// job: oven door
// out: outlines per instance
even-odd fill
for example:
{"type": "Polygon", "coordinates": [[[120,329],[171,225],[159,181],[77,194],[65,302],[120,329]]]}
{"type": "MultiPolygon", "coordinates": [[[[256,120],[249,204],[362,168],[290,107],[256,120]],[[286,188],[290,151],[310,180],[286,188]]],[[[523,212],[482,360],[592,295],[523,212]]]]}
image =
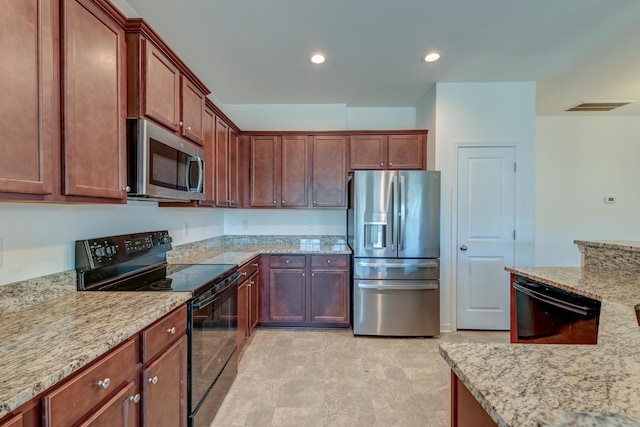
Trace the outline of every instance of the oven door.
{"type": "Polygon", "coordinates": [[[221,375],[227,365],[233,365],[233,377],[235,377],[235,362],[237,346],[237,292],[239,276],[237,272],[225,280],[225,286],[219,292],[201,299],[194,299],[190,304],[189,314],[190,318],[189,333],[190,344],[189,359],[189,404],[191,420],[197,412],[200,420],[205,414],[207,418],[211,418],[207,423],[203,421],[198,423],[208,426],[211,422],[219,404],[214,402],[209,395],[213,395],[210,391],[221,375]]]}
{"type": "Polygon", "coordinates": [[[512,284],[515,291],[516,317],[516,339],[511,342],[545,344],[597,344],[598,322],[601,302],[530,280],[519,277],[512,284]]]}

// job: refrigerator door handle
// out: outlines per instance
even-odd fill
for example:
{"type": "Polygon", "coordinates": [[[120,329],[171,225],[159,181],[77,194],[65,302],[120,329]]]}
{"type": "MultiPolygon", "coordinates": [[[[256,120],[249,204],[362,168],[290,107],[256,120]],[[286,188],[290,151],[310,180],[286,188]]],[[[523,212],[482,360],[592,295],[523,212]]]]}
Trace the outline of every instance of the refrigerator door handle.
{"type": "Polygon", "coordinates": [[[398,218],[398,251],[404,249],[404,245],[402,241],[403,230],[404,222],[405,209],[404,192],[404,176],[399,173],[398,194],[399,207],[398,218]]]}
{"type": "Polygon", "coordinates": [[[420,290],[437,290],[439,285],[437,284],[411,285],[382,285],[374,283],[366,282],[361,282],[357,285],[360,289],[383,290],[413,291],[420,290]]]}
{"type": "Polygon", "coordinates": [[[395,250],[396,239],[397,231],[397,222],[395,221],[395,217],[397,214],[397,200],[398,196],[397,191],[397,176],[394,175],[392,178],[392,183],[391,206],[393,210],[391,217],[391,250],[395,250]]]}
{"type": "Polygon", "coordinates": [[[439,263],[436,261],[431,262],[425,262],[412,264],[392,263],[382,263],[364,262],[360,262],[357,264],[361,267],[374,267],[397,268],[405,268],[410,267],[425,268],[429,268],[438,267],[439,263]]]}

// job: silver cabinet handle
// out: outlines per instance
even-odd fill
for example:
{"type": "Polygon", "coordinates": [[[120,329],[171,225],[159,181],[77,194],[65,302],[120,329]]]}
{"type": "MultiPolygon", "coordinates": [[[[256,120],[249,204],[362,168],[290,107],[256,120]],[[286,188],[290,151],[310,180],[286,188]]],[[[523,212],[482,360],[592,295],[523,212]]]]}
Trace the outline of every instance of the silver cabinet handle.
{"type": "Polygon", "coordinates": [[[153,377],[148,379],[147,381],[151,384],[157,384],[158,380],[158,377],[156,376],[153,377]]]}
{"type": "Polygon", "coordinates": [[[465,245],[461,245],[460,248],[461,251],[467,251],[468,249],[469,248],[465,245]]]}
{"type": "Polygon", "coordinates": [[[133,396],[130,396],[128,400],[134,403],[138,403],[140,401],[140,397],[141,397],[139,393],[133,396]]]}
{"type": "Polygon", "coordinates": [[[101,380],[97,382],[97,386],[105,389],[109,387],[110,383],[110,378],[106,378],[103,380],[101,380]]]}
{"type": "Polygon", "coordinates": [[[175,327],[171,327],[171,328],[166,330],[166,332],[172,335],[175,334],[176,330],[176,328],[175,327]]]}

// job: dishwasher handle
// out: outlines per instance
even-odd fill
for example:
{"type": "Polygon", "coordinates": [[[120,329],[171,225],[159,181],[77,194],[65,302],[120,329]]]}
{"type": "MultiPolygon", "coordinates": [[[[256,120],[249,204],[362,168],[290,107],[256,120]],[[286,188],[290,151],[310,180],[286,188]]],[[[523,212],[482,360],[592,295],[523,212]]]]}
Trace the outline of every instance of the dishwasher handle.
{"type": "Polygon", "coordinates": [[[368,282],[361,282],[357,285],[359,289],[372,290],[396,290],[403,291],[426,290],[438,290],[439,284],[410,285],[384,285],[368,282]]]}
{"type": "Polygon", "coordinates": [[[586,316],[593,314],[593,310],[587,307],[582,306],[567,302],[544,294],[533,290],[518,283],[513,283],[512,286],[518,291],[530,297],[541,301],[559,308],[567,310],[581,315],[586,316]]]}

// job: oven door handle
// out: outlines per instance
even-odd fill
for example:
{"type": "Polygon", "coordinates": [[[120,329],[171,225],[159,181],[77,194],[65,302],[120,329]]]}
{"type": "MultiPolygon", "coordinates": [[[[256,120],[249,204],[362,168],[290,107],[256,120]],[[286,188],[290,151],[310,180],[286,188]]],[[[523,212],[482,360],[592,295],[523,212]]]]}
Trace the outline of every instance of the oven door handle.
{"type": "Polygon", "coordinates": [[[592,310],[587,307],[582,306],[574,304],[554,298],[532,290],[518,283],[513,283],[513,287],[518,291],[530,297],[541,301],[559,308],[563,309],[585,316],[592,314],[592,310]]]}
{"type": "Polygon", "coordinates": [[[229,283],[226,286],[214,294],[208,297],[201,300],[197,300],[192,303],[193,309],[200,309],[205,307],[209,305],[215,301],[220,295],[228,289],[236,284],[239,280],[241,276],[239,272],[235,272],[225,280],[229,283]]]}

